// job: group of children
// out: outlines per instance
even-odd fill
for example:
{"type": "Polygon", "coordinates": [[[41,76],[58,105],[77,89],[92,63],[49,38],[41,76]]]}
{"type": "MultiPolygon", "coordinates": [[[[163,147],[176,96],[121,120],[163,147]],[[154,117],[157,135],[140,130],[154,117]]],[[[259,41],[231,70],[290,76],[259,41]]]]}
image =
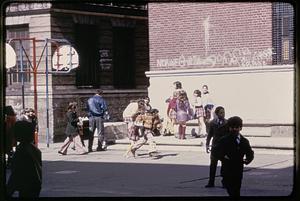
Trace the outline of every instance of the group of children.
{"type": "MultiPolygon", "coordinates": [[[[180,82],[174,82],[175,90],[172,97],[167,100],[168,105],[167,112],[168,116],[173,127],[173,130],[169,128],[169,132],[174,132],[174,125],[178,124],[179,139],[185,139],[186,122],[190,119],[198,119],[199,128],[198,132],[200,135],[207,136],[206,141],[206,152],[211,154],[209,179],[208,184],[204,187],[214,187],[215,178],[218,160],[222,162],[221,172],[223,186],[231,197],[239,197],[242,179],[244,164],[248,165],[254,158],[254,153],[248,140],[240,134],[243,124],[242,118],[235,116],[228,119],[225,118],[225,109],[221,106],[216,107],[212,116],[214,106],[209,94],[207,85],[202,86],[203,94],[207,98],[201,99],[201,90],[194,90],[194,99],[191,107],[185,91],[183,90],[180,82]]],[[[123,112],[123,117],[128,126],[128,135],[131,143],[125,154],[127,158],[130,154],[135,156],[136,150],[147,143],[149,141],[150,148],[148,153],[150,154],[157,152],[155,143],[153,136],[155,129],[161,129],[161,122],[158,114],[158,110],[152,109],[149,103],[149,97],[131,102],[123,112]]]]}
{"type": "Polygon", "coordinates": [[[186,91],[182,87],[181,82],[177,81],[173,83],[174,87],[173,96],[167,99],[166,102],[168,104],[167,109],[167,117],[168,117],[164,131],[165,135],[172,134],[170,135],[175,135],[175,127],[179,126],[178,127],[178,139],[186,139],[185,136],[186,126],[186,122],[193,119],[197,119],[198,127],[198,133],[193,133],[195,137],[206,137],[207,133],[207,129],[206,126],[213,116],[211,115],[214,105],[209,93],[207,85],[203,85],[202,89],[203,93],[197,89],[193,91],[193,97],[192,101],[189,101],[186,91]]]}

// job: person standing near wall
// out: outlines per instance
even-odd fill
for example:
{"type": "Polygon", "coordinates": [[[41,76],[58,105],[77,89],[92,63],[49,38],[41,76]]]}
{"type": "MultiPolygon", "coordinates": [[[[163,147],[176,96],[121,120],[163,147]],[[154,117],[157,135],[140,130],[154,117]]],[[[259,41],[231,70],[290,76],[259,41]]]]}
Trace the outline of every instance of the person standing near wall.
{"type": "MultiPolygon", "coordinates": [[[[226,126],[227,121],[225,118],[225,110],[222,106],[218,106],[215,110],[215,118],[209,122],[208,130],[208,134],[206,140],[206,152],[208,153],[215,148],[216,145],[220,139],[222,137],[227,133],[226,126]],[[210,148],[210,144],[212,138],[211,149],[210,148]]],[[[209,179],[208,184],[204,187],[208,188],[216,186],[215,185],[215,177],[218,161],[217,157],[216,159],[211,153],[210,158],[210,162],[209,179]]]]}
{"type": "Polygon", "coordinates": [[[202,98],[201,97],[201,91],[199,90],[194,90],[193,97],[194,95],[194,101],[193,99],[192,105],[194,109],[194,118],[198,120],[198,136],[201,137],[205,137],[207,133],[206,126],[204,120],[205,115],[202,98]]]}
{"type": "Polygon", "coordinates": [[[34,144],[37,146],[38,127],[38,121],[37,117],[35,113],[35,110],[32,108],[25,108],[21,113],[21,115],[19,119],[19,120],[23,121],[24,120],[29,122],[33,125],[34,129],[34,144]]]}
{"type": "Polygon", "coordinates": [[[214,106],[213,100],[212,100],[210,92],[208,91],[208,87],[207,85],[203,85],[202,88],[202,97],[203,105],[205,112],[205,116],[204,121],[206,125],[207,128],[208,126],[209,121],[213,119],[213,115],[212,114],[214,106]]]}
{"type": "Polygon", "coordinates": [[[190,114],[189,114],[191,110],[189,101],[188,100],[186,93],[183,91],[181,91],[180,90],[178,99],[176,101],[176,121],[179,125],[178,130],[179,135],[179,139],[186,139],[185,135],[186,129],[186,123],[190,118],[190,114]]]}
{"type": "Polygon", "coordinates": [[[39,128],[38,125],[38,120],[34,109],[33,108],[29,108],[29,112],[28,114],[29,120],[33,125],[35,130],[34,139],[34,143],[37,147],[38,141],[37,139],[38,135],[39,128]]]}
{"type": "Polygon", "coordinates": [[[106,102],[102,96],[104,92],[100,89],[98,89],[95,94],[95,95],[89,98],[87,104],[89,123],[90,136],[88,144],[88,151],[90,152],[94,151],[92,149],[94,137],[94,133],[97,128],[98,140],[98,145],[96,150],[99,151],[106,151],[107,147],[107,142],[106,136],[104,132],[104,116],[108,115],[108,110],[106,102]]]}
{"type": "Polygon", "coordinates": [[[144,98],[145,108],[145,110],[151,110],[152,108],[152,106],[150,104],[150,99],[148,96],[144,98]]]}
{"type": "Polygon", "coordinates": [[[176,101],[179,95],[179,93],[184,93],[186,94],[185,90],[182,87],[182,83],[179,81],[175,81],[174,83],[173,81],[174,92],[173,90],[172,96],[167,99],[166,102],[168,106],[167,107],[167,121],[163,124],[165,124],[165,132],[164,130],[165,135],[172,134],[170,135],[175,135],[175,130],[178,130],[177,126],[176,117],[176,101]]]}
{"type": "Polygon", "coordinates": [[[164,132],[166,134],[175,135],[175,127],[174,129],[176,122],[176,101],[178,97],[179,92],[178,91],[174,91],[173,93],[173,97],[170,99],[169,100],[167,110],[167,117],[168,117],[165,128],[166,128],[164,132]]]}
{"type": "Polygon", "coordinates": [[[14,147],[16,146],[16,142],[13,130],[16,122],[16,114],[12,106],[5,106],[4,112],[5,114],[4,126],[5,128],[5,137],[6,141],[5,148],[5,154],[7,154],[7,167],[10,167],[10,163],[14,152],[14,147]]]}

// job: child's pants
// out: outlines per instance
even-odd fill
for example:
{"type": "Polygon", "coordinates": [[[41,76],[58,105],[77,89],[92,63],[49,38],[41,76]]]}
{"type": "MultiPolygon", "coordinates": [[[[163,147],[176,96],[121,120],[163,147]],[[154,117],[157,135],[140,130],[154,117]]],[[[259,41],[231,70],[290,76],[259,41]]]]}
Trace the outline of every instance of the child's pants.
{"type": "Polygon", "coordinates": [[[77,152],[81,154],[86,152],[86,151],[83,146],[79,134],[78,134],[74,136],[67,137],[62,146],[60,150],[62,153],[67,154],[67,150],[70,144],[74,141],[75,147],[77,152]]]}
{"type": "Polygon", "coordinates": [[[149,153],[157,151],[156,146],[156,142],[154,141],[154,137],[152,133],[151,129],[146,129],[145,127],[144,132],[144,134],[142,139],[137,142],[137,143],[132,146],[132,149],[136,150],[138,149],[147,143],[148,139],[149,141],[149,147],[150,145],[149,153]]]}

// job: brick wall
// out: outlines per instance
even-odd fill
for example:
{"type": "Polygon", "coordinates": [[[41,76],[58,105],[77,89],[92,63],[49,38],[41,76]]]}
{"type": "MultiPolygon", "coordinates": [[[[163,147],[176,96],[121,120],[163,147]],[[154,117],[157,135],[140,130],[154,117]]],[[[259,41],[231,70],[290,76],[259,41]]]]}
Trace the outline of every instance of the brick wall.
{"type": "Polygon", "coordinates": [[[149,11],[149,41],[150,55],[150,70],[168,70],[188,68],[191,69],[198,68],[221,67],[255,66],[271,64],[272,52],[272,11],[270,2],[258,3],[177,3],[149,3],[148,7],[149,11]]]}

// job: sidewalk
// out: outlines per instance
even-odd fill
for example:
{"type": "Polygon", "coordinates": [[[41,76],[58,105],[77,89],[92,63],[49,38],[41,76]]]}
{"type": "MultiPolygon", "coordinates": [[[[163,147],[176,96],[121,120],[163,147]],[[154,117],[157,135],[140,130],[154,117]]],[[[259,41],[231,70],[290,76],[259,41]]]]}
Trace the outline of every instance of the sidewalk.
{"type": "MultiPolygon", "coordinates": [[[[251,146],[254,148],[275,149],[280,149],[291,150],[295,148],[294,143],[294,139],[291,137],[247,137],[247,138],[250,142],[251,146]]],[[[159,137],[155,137],[155,142],[156,140],[157,145],[161,145],[180,146],[202,146],[200,145],[205,146],[206,140],[206,138],[188,138],[185,140],[180,140],[176,138],[173,136],[157,136],[159,137]]],[[[128,144],[130,140],[126,139],[118,139],[120,140],[116,140],[116,144],[128,144]]]]}
{"type": "MultiPolygon", "coordinates": [[[[294,137],[246,137],[249,141],[252,148],[269,149],[274,149],[291,150],[295,149],[294,141],[294,137]]],[[[180,139],[173,137],[175,136],[158,136],[154,138],[157,144],[157,145],[170,146],[192,146],[196,147],[205,146],[206,140],[206,138],[192,138],[188,135],[186,140],[178,140],[180,139]]],[[[114,144],[117,145],[127,145],[130,143],[127,137],[123,139],[117,139],[114,144]]],[[[50,143],[49,147],[54,147],[58,149],[62,144],[62,142],[57,142],[59,143],[50,143]]],[[[45,148],[47,147],[46,143],[39,143],[39,147],[45,148]]],[[[98,138],[96,137],[93,139],[95,140],[98,138]]]]}

